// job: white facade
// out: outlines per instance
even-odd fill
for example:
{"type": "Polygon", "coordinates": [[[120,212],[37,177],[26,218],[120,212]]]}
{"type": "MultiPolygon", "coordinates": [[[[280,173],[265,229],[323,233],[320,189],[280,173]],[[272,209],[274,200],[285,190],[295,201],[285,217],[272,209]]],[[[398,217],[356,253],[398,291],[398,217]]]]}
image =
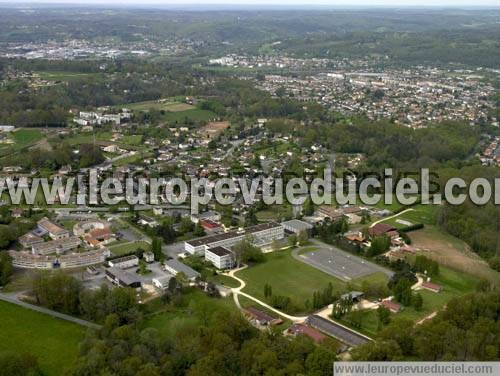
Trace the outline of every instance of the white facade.
{"type": "Polygon", "coordinates": [[[122,257],[108,261],[110,267],[116,267],[121,269],[125,269],[140,265],[139,264],[139,259],[137,256],[133,255],[132,256],[128,256],[122,257]]]}
{"type": "Polygon", "coordinates": [[[221,269],[228,269],[233,268],[235,263],[234,256],[231,251],[226,248],[220,247],[210,248],[205,251],[205,259],[213,264],[216,268],[221,269]]]}
{"type": "Polygon", "coordinates": [[[221,234],[214,235],[188,241],[185,242],[185,251],[191,254],[198,255],[205,255],[205,251],[210,248],[221,247],[229,248],[235,244],[246,238],[251,239],[252,243],[257,246],[260,246],[271,243],[275,239],[284,239],[284,228],[280,224],[274,223],[267,223],[245,228],[247,229],[237,230],[221,234]]]}

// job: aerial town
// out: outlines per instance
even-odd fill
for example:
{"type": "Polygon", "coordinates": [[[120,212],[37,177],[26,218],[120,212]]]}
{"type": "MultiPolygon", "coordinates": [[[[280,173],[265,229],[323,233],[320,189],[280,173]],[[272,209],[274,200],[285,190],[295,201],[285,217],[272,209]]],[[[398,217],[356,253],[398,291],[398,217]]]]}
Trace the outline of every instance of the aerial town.
{"type": "Polygon", "coordinates": [[[1,5],[0,20],[0,376],[34,375],[187,376],[206,375],[327,376],[338,362],[484,362],[488,367],[499,360],[500,280],[498,185],[500,178],[499,46],[500,10],[492,10],[330,9],[267,10],[136,6],[1,5]],[[427,182],[422,171],[431,171],[427,182]]]}

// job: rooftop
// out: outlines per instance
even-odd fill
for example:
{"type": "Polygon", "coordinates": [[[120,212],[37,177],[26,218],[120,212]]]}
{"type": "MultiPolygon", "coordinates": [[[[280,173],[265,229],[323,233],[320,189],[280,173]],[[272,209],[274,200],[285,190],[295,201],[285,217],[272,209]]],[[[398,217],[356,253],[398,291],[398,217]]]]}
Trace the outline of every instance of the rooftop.
{"type": "Polygon", "coordinates": [[[232,252],[226,248],[219,246],[211,248],[210,247],[207,251],[212,253],[220,257],[228,255],[232,255],[232,252]]]}
{"type": "Polygon", "coordinates": [[[166,265],[174,270],[178,272],[183,272],[189,279],[198,277],[200,274],[190,267],[176,259],[170,259],[165,262],[165,266],[166,265]]]}
{"type": "Polygon", "coordinates": [[[48,218],[45,217],[40,220],[39,220],[37,224],[41,227],[48,231],[49,233],[54,234],[59,234],[63,233],[68,232],[67,230],[55,224],[48,219],[48,218]]]}
{"type": "Polygon", "coordinates": [[[237,230],[233,230],[222,234],[212,235],[192,240],[187,241],[186,243],[194,247],[205,245],[224,240],[233,238],[234,237],[250,235],[254,233],[262,231],[273,228],[282,226],[275,222],[266,223],[260,224],[246,228],[242,231],[237,230]]]}
{"type": "Polygon", "coordinates": [[[298,231],[304,231],[312,229],[313,227],[312,225],[306,222],[297,219],[293,219],[288,221],[282,222],[282,225],[290,227],[298,231]]]}

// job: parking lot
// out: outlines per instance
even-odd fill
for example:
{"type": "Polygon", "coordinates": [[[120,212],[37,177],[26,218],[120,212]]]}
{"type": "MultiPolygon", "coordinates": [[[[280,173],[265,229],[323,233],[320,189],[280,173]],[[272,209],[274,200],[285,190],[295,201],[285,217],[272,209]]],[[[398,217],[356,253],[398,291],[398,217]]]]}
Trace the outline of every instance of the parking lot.
{"type": "Polygon", "coordinates": [[[330,245],[315,241],[314,245],[318,248],[302,254],[294,254],[295,258],[339,279],[346,281],[362,277],[378,272],[382,272],[390,277],[393,273],[389,270],[364,259],[356,256],[330,245]]]}

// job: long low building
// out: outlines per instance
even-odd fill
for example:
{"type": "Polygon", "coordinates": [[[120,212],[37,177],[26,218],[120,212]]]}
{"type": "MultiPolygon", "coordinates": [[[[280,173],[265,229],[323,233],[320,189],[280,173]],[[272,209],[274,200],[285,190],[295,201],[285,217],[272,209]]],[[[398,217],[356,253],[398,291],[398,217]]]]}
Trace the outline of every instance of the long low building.
{"type": "Polygon", "coordinates": [[[284,238],[284,228],[279,224],[274,222],[257,225],[238,230],[229,231],[222,234],[213,235],[191,240],[185,242],[185,251],[194,255],[204,255],[207,249],[218,247],[230,247],[239,242],[247,237],[251,238],[254,245],[263,245],[271,243],[274,239],[280,239],[284,238]]]}
{"type": "Polygon", "coordinates": [[[103,263],[110,254],[109,250],[105,249],[99,249],[86,252],[68,254],[59,256],[53,255],[40,255],[25,251],[10,251],[9,253],[12,258],[13,266],[18,268],[35,269],[46,269],[69,268],[83,267],[103,263]]]}
{"type": "Polygon", "coordinates": [[[75,236],[70,236],[72,237],[62,238],[55,240],[33,244],[32,247],[32,253],[34,254],[47,255],[52,253],[56,253],[60,254],[75,248],[79,247],[81,244],[81,240],[75,236]]]}
{"type": "Polygon", "coordinates": [[[307,318],[306,323],[310,326],[320,331],[333,337],[350,346],[359,346],[371,340],[367,337],[362,335],[348,328],[326,319],[317,315],[312,315],[307,318]]]}
{"type": "Polygon", "coordinates": [[[121,287],[128,287],[137,289],[141,289],[141,283],[138,277],[135,273],[128,271],[115,267],[109,267],[105,271],[106,278],[114,284],[121,287]]]}
{"type": "Polygon", "coordinates": [[[200,273],[199,273],[187,265],[183,263],[176,259],[170,259],[165,262],[164,266],[166,270],[170,273],[175,276],[179,273],[183,273],[189,280],[194,280],[200,276],[200,273]]]}
{"type": "Polygon", "coordinates": [[[58,257],[59,268],[72,268],[93,265],[103,263],[110,254],[110,251],[107,249],[98,249],[79,253],[69,254],[63,255],[58,257]]]}

